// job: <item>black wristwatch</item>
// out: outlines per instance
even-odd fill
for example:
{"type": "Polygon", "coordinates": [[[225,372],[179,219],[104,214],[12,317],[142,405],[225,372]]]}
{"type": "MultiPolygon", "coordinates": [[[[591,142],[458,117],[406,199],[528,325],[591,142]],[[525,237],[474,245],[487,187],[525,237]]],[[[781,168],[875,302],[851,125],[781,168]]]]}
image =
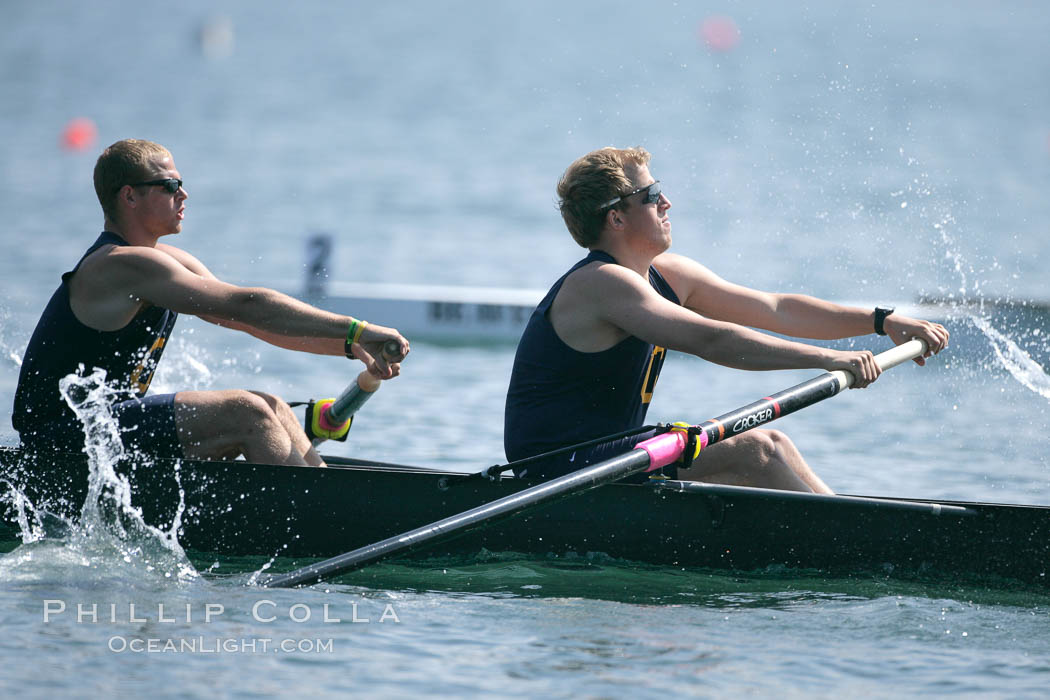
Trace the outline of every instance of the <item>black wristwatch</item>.
{"type": "Polygon", "coordinates": [[[877,306],[874,311],[874,330],[879,335],[887,335],[884,326],[885,319],[895,311],[894,307],[877,306]]]}

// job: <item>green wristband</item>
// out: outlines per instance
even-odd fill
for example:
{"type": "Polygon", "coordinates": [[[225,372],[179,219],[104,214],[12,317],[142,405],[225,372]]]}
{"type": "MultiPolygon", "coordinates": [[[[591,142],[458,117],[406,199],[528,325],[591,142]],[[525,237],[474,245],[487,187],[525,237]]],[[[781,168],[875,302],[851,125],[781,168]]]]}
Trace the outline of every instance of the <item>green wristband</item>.
{"type": "Polygon", "coordinates": [[[353,359],[352,345],[355,341],[355,337],[358,333],[359,321],[351,317],[351,322],[348,328],[344,344],[344,355],[348,358],[353,359]]]}

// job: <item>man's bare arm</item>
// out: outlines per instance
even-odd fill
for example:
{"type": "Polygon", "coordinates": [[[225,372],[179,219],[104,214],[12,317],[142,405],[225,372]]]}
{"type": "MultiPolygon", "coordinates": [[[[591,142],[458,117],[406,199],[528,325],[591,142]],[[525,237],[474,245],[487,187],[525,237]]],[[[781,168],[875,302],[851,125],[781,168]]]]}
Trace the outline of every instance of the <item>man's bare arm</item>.
{"type": "MultiPolygon", "coordinates": [[[[343,355],[345,335],[351,319],[346,316],[325,311],[271,289],[260,287],[241,287],[223,282],[210,273],[197,259],[183,251],[136,248],[114,251],[126,254],[115,256],[108,266],[107,281],[114,288],[147,302],[181,313],[191,314],[220,325],[244,331],[280,347],[330,355],[343,355]]],[[[401,346],[401,355],[407,354],[409,348],[406,340],[392,328],[369,324],[360,340],[365,352],[355,355],[371,367],[371,360],[376,359],[380,376],[389,376],[388,363],[383,360],[379,349],[386,340],[395,339],[401,346]]]]}
{"type": "MultiPolygon", "coordinates": [[[[835,339],[865,335],[874,332],[874,310],[840,305],[806,295],[767,293],[728,282],[693,260],[678,255],[666,254],[658,257],[655,263],[676,289],[684,292],[683,305],[707,317],[796,337],[819,339],[835,339]]],[[[892,315],[887,319],[886,331],[897,345],[916,337],[923,339],[929,347],[926,357],[939,352],[947,346],[949,334],[942,325],[901,315],[892,315]]],[[[923,364],[923,358],[917,358],[918,364],[923,364]]]]}
{"type": "Polygon", "coordinates": [[[598,317],[630,334],[655,344],[693,354],[718,364],[739,369],[764,370],[814,368],[848,370],[858,378],[857,387],[866,386],[881,373],[869,351],[839,351],[777,338],[736,324],[705,318],[662,297],[641,277],[624,267],[608,264],[581,269],[574,277],[580,276],[571,287],[572,293],[586,295],[585,302],[598,317]]]}
{"type": "MultiPolygon", "coordinates": [[[[341,339],[318,337],[290,336],[272,332],[253,326],[239,320],[201,312],[198,317],[213,324],[247,333],[268,343],[285,349],[329,355],[341,355],[345,350],[341,339]]],[[[190,271],[205,279],[212,280],[218,279],[201,261],[187,251],[165,244],[158,244],[157,249],[171,256],[190,271]]]]}

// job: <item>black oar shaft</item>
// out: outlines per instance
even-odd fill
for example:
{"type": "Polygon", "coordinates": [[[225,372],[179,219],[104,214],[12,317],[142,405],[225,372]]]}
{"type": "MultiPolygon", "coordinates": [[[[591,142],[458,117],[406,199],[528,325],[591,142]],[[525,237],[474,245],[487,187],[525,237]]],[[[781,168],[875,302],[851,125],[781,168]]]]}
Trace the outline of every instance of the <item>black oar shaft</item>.
{"type": "Polygon", "coordinates": [[[288,587],[317,582],[333,575],[348,572],[396,554],[402,554],[427,543],[450,538],[461,531],[483,524],[489,524],[540,504],[549,504],[561,499],[623,478],[646,468],[650,462],[646,451],[636,449],[589,468],[580,470],[428,525],[292,572],[271,578],[262,584],[267,587],[288,587]]]}
{"type": "MultiPolygon", "coordinates": [[[[851,386],[855,380],[852,374],[833,370],[740,408],[699,424],[706,437],[705,445],[715,443],[792,413],[837,394],[851,386]]],[[[875,358],[880,368],[884,371],[925,353],[927,346],[922,340],[914,339],[879,354],[875,358]]]]}
{"type": "Polygon", "coordinates": [[[841,391],[837,378],[830,373],[826,373],[805,382],[704,422],[698,426],[706,433],[706,444],[713,444],[784,416],[835,395],[841,391]]]}
{"type": "MultiPolygon", "coordinates": [[[[316,582],[428,544],[433,544],[535,507],[555,502],[642,471],[655,469],[678,460],[686,444],[683,433],[664,433],[641,443],[627,453],[430,524],[286,574],[274,576],[261,584],[268,587],[287,587],[316,582]]],[[[717,434],[716,424],[735,417],[734,428],[737,434],[830,397],[852,384],[853,376],[843,371],[830,372],[705,423],[704,436],[712,427],[717,434]],[[779,401],[790,408],[771,415],[762,413],[779,401]],[[763,415],[748,421],[757,412],[763,415]]],[[[881,368],[886,369],[923,354],[926,348],[922,341],[914,340],[875,356],[881,368]]],[[[726,438],[722,432],[714,442],[726,438]]]]}
{"type": "Polygon", "coordinates": [[[359,382],[356,378],[335,400],[330,409],[329,418],[330,422],[338,425],[343,423],[355,414],[361,407],[375,392],[362,389],[359,382]]]}

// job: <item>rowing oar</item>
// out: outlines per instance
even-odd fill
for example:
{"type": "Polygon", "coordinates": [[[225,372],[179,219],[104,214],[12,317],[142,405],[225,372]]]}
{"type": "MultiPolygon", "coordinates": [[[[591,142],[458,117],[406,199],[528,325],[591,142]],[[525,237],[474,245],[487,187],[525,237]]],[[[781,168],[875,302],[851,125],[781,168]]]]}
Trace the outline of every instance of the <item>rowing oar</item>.
{"type": "MultiPolygon", "coordinates": [[[[307,404],[306,415],[306,433],[315,447],[326,440],[345,441],[354,415],[379,388],[381,381],[365,370],[360,373],[337,398],[311,401],[307,404]]],[[[381,351],[385,360],[389,362],[397,362],[404,358],[400,355],[400,347],[396,340],[388,340],[381,351]]]]}
{"type": "MultiPolygon", "coordinates": [[[[684,431],[667,432],[642,442],[626,453],[433,523],[286,574],[274,576],[262,582],[265,587],[287,587],[316,582],[428,544],[433,544],[535,507],[553,502],[641,472],[655,471],[680,459],[688,446],[703,448],[809,406],[839,393],[854,384],[853,374],[838,370],[829,372],[684,431]]],[[[914,339],[874,357],[884,371],[925,353],[927,346],[922,340],[914,339]]]]}

